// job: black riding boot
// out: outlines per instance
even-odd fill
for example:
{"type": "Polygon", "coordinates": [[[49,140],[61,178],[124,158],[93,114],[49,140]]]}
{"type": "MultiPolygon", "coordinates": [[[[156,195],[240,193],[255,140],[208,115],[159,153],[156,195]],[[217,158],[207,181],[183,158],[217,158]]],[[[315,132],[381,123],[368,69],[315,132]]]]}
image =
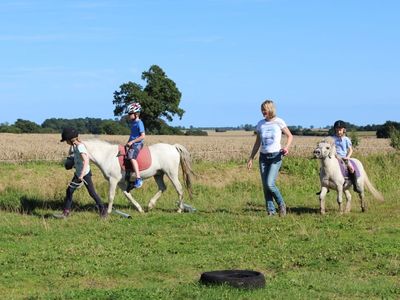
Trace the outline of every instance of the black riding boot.
{"type": "Polygon", "coordinates": [[[353,185],[353,190],[358,193],[361,193],[361,189],[358,184],[357,182],[357,178],[355,172],[353,173],[349,173],[349,177],[353,185]]]}

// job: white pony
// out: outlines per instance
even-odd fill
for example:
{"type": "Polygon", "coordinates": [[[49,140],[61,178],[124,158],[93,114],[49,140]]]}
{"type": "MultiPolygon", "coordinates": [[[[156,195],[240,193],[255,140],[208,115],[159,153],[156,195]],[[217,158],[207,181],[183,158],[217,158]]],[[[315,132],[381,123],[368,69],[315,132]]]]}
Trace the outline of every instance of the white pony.
{"type": "MultiPolygon", "coordinates": [[[[334,142],[330,143],[326,141],[320,141],[317,145],[313,153],[315,158],[320,159],[321,165],[320,173],[321,191],[319,196],[320,204],[320,210],[321,214],[325,214],[325,197],[329,189],[337,190],[337,200],[339,207],[339,211],[343,214],[343,207],[342,203],[343,193],[344,191],[347,201],[346,207],[344,211],[346,213],[350,212],[351,208],[351,194],[349,190],[353,183],[342,175],[339,161],[336,157],[336,148],[334,142]]],[[[369,180],[361,162],[354,158],[350,160],[354,161],[361,175],[356,180],[360,190],[358,193],[361,201],[361,208],[364,213],[367,209],[364,193],[364,187],[366,186],[376,199],[380,201],[384,201],[382,194],[376,190],[369,180]]]]}
{"type": "MultiPolygon", "coordinates": [[[[165,173],[174,186],[179,196],[178,209],[179,214],[184,209],[183,198],[183,189],[178,177],[179,171],[179,165],[181,165],[185,185],[189,193],[189,197],[192,198],[191,175],[193,172],[191,168],[190,154],[184,146],[177,144],[173,145],[162,143],[151,145],[149,147],[152,159],[150,167],[141,171],[141,177],[145,179],[153,176],[158,186],[158,192],[149,200],[148,208],[152,209],[166,188],[163,178],[165,173]]],[[[121,188],[124,194],[136,208],[140,213],[144,212],[140,205],[126,189],[125,175],[125,171],[121,168],[118,157],[119,150],[117,144],[111,144],[102,140],[92,139],[83,142],[87,148],[90,160],[94,162],[94,164],[98,166],[109,183],[109,194],[108,213],[111,213],[117,185],[121,188]]]]}

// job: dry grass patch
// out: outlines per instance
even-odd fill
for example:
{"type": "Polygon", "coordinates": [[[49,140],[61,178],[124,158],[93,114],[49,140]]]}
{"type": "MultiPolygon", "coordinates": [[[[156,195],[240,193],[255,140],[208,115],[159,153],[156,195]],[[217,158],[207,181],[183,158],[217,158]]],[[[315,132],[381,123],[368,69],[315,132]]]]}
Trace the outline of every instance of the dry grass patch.
{"type": "MultiPolygon", "coordinates": [[[[252,132],[240,131],[230,131],[221,133],[210,132],[208,136],[178,136],[150,135],[146,136],[146,144],[149,145],[162,142],[172,144],[179,143],[186,147],[191,154],[194,161],[228,162],[231,161],[243,161],[247,160],[255,140],[255,137],[252,132]]],[[[18,134],[0,133],[0,161],[7,162],[34,161],[40,160],[45,161],[61,161],[67,154],[68,150],[68,146],[64,143],[59,142],[60,138],[60,134],[18,134]]],[[[360,137],[360,144],[355,150],[354,156],[360,156],[385,152],[386,153],[395,151],[390,145],[389,139],[379,139],[369,136],[360,137]]],[[[291,156],[304,157],[311,157],[313,149],[322,138],[320,137],[311,137],[295,136],[290,153],[291,156]]],[[[124,144],[127,140],[127,136],[123,135],[80,135],[82,140],[94,138],[98,138],[113,143],[124,144]]]]}

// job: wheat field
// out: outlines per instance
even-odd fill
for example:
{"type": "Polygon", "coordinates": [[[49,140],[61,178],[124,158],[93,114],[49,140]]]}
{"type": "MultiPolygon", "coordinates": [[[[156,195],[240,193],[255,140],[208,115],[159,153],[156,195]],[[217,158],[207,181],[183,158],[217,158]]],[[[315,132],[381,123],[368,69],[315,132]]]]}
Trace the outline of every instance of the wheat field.
{"type": "MultiPolygon", "coordinates": [[[[252,148],[255,138],[253,132],[245,131],[230,131],[218,133],[213,131],[209,131],[207,136],[179,136],[157,135],[147,135],[145,141],[147,145],[158,143],[182,144],[188,149],[191,154],[193,161],[212,161],[210,162],[242,161],[247,159],[252,148]]],[[[67,144],[60,142],[60,134],[18,134],[0,133],[0,162],[48,161],[62,161],[66,156],[69,148],[67,144]]],[[[353,156],[363,156],[371,154],[394,152],[395,150],[391,147],[389,139],[377,139],[371,136],[361,136],[359,145],[355,150],[353,156]]],[[[311,157],[315,144],[323,138],[315,137],[295,136],[290,151],[290,156],[311,157]]],[[[124,144],[128,137],[124,135],[80,135],[81,140],[96,138],[110,142],[124,144]]]]}

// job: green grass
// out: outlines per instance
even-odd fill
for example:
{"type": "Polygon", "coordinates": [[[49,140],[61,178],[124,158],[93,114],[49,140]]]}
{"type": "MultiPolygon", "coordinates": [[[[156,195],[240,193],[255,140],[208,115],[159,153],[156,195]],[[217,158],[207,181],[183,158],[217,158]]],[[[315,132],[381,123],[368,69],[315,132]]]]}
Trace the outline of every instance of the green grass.
{"type": "MultiPolygon", "coordinates": [[[[372,181],[384,194],[386,200],[383,204],[372,200],[368,193],[369,211],[362,214],[355,196],[352,213],[345,215],[338,215],[334,192],[329,193],[327,203],[328,212],[326,216],[318,215],[318,162],[299,158],[286,158],[278,183],[289,208],[287,218],[266,217],[257,167],[239,180],[227,180],[223,187],[217,187],[205,179],[212,168],[225,174],[243,172],[243,165],[230,163],[213,166],[207,163],[195,164],[195,171],[200,175],[195,184],[195,199],[189,202],[199,211],[189,214],[176,214],[175,209],[176,195],[171,187],[159,201],[155,210],[145,214],[136,213],[119,192],[115,206],[132,214],[132,219],[125,219],[113,214],[106,220],[100,220],[86,191],[76,191],[74,212],[68,220],[56,220],[49,216],[62,208],[63,193],[71,173],[62,169],[59,164],[42,163],[15,165],[0,164],[0,178],[4,187],[0,193],[0,295],[6,295],[7,299],[264,299],[395,299],[400,297],[400,238],[398,174],[399,157],[387,155],[383,157],[373,156],[363,161],[372,181]],[[197,283],[202,272],[213,270],[234,268],[259,270],[265,274],[267,282],[265,289],[247,291],[223,286],[214,288],[197,283]],[[41,176],[42,188],[37,187],[36,176],[41,176]]],[[[147,180],[143,189],[134,192],[135,196],[144,207],[155,190],[155,184],[147,180]]],[[[94,178],[99,195],[106,196],[107,186],[97,169],[94,178]]]]}

